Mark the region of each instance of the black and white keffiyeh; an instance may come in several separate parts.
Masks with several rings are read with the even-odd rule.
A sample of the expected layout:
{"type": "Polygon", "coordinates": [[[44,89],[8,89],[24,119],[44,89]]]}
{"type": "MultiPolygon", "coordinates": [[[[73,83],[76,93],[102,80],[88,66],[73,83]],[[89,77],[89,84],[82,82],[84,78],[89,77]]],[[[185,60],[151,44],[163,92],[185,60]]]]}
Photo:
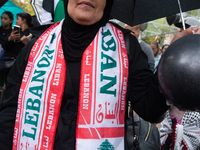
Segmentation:
{"type": "Polygon", "coordinates": [[[177,123],[176,122],[173,126],[172,124],[172,120],[169,114],[169,111],[167,111],[165,119],[162,121],[159,129],[160,133],[160,137],[161,141],[162,149],[166,149],[166,147],[170,147],[171,150],[196,150],[200,143],[200,113],[198,112],[196,112],[186,111],[183,116],[181,124],[177,123]],[[165,146],[168,144],[170,146],[165,146]],[[168,142],[171,141],[170,143],[168,142]]]}

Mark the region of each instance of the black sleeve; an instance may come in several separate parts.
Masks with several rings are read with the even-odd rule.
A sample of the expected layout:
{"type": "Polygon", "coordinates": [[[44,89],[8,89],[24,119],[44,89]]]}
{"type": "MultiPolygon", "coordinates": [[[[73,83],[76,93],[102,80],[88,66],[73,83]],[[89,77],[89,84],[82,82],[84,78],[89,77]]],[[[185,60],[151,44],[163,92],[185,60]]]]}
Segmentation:
{"type": "Polygon", "coordinates": [[[29,56],[30,51],[32,47],[36,40],[37,39],[33,39],[23,48],[18,57],[15,63],[11,69],[8,76],[7,80],[7,84],[8,83],[5,91],[3,97],[1,104],[0,113],[0,146],[2,150],[12,150],[13,134],[17,107],[19,90],[20,88],[23,75],[29,56]]]}
{"type": "Polygon", "coordinates": [[[9,41],[5,41],[2,45],[2,46],[5,51],[5,56],[8,57],[15,57],[16,58],[21,51],[25,45],[20,41],[20,42],[9,41]]]}
{"type": "Polygon", "coordinates": [[[13,44],[11,43],[14,41],[8,41],[8,38],[6,41],[2,43],[2,48],[6,51],[11,49],[13,44]]]}
{"type": "MultiPolygon", "coordinates": [[[[26,45],[24,44],[20,41],[21,42],[8,41],[8,37],[6,40],[2,45],[3,49],[6,51],[16,51],[17,50],[19,51],[26,45]]],[[[27,28],[25,31],[21,32],[20,38],[25,35],[26,36],[28,36],[30,32],[29,31],[27,28]]]]}
{"type": "Polygon", "coordinates": [[[130,35],[130,47],[129,68],[129,92],[128,96],[131,101],[132,107],[139,116],[146,120],[150,122],[156,123],[159,119],[166,111],[166,110],[170,108],[166,105],[166,101],[164,97],[160,92],[158,87],[157,76],[153,74],[149,67],[148,63],[148,59],[144,52],[142,51],[137,39],[134,36],[130,35]]]}

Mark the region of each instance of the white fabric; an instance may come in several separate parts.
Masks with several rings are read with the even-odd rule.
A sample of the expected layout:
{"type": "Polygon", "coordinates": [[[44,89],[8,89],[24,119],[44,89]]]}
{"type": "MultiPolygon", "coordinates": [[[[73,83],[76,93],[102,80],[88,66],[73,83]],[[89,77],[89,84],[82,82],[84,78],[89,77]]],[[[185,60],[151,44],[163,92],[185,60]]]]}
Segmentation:
{"type": "MultiPolygon", "coordinates": [[[[33,8],[36,15],[38,21],[41,25],[53,23],[52,19],[53,20],[51,13],[46,11],[47,10],[44,10],[42,6],[43,2],[43,0],[31,0],[31,4],[33,8]]],[[[54,12],[56,7],[56,6],[59,0],[54,0],[54,12]]]]}

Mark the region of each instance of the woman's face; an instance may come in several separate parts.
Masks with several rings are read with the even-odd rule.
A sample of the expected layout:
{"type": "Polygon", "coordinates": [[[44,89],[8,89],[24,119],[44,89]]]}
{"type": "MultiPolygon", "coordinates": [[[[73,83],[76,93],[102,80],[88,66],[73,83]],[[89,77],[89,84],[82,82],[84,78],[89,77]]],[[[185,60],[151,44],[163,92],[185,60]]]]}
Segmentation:
{"type": "Polygon", "coordinates": [[[81,25],[91,25],[97,22],[102,18],[104,11],[104,9],[106,5],[106,0],[68,0],[68,13],[71,18],[77,23],[81,25]]]}
{"type": "Polygon", "coordinates": [[[154,56],[155,56],[155,58],[158,53],[158,47],[157,49],[156,45],[152,44],[150,44],[151,49],[152,48],[154,56]]]}
{"type": "Polygon", "coordinates": [[[1,19],[1,23],[3,28],[11,27],[10,26],[10,25],[13,21],[12,18],[11,20],[7,14],[2,14],[1,19]]]}
{"type": "Polygon", "coordinates": [[[15,22],[17,23],[15,24],[19,26],[22,27],[22,24],[24,24],[24,20],[19,16],[17,16],[17,20],[15,22]]]}

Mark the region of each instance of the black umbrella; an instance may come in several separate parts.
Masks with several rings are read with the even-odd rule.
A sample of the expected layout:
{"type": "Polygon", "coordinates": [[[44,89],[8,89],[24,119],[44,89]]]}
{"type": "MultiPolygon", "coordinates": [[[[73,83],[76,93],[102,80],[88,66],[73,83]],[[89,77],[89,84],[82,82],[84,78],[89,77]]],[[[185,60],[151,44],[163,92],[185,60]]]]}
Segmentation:
{"type": "MultiPolygon", "coordinates": [[[[135,25],[143,23],[160,18],[170,16],[180,12],[179,6],[177,0],[114,0],[114,3],[113,8],[111,13],[111,17],[119,20],[127,24],[131,25],[135,25]]],[[[38,20],[41,20],[42,12],[44,12],[40,9],[44,8],[48,13],[54,14],[54,9],[52,9],[56,6],[51,6],[58,0],[31,0],[31,3],[35,11],[38,20]]],[[[183,12],[196,9],[200,8],[200,0],[180,0],[181,5],[183,12]]]]}
{"type": "MultiPolygon", "coordinates": [[[[165,17],[176,14],[176,13],[180,13],[179,5],[177,0],[114,0],[114,3],[113,8],[111,14],[112,18],[118,19],[119,20],[127,24],[131,25],[135,25],[143,23],[160,18],[165,17]]],[[[180,0],[181,7],[183,12],[200,8],[200,0],[180,0]]]]}

